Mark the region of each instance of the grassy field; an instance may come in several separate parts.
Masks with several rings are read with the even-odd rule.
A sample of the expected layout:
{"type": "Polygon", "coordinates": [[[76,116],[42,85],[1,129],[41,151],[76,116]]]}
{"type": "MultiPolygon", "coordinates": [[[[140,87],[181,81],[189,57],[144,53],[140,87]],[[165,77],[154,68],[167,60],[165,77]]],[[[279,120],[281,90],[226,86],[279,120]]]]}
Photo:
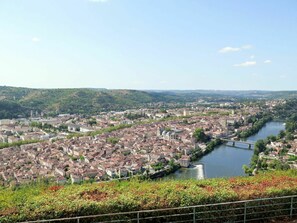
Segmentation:
{"type": "Polygon", "coordinates": [[[42,183],[27,185],[11,188],[0,188],[0,222],[12,222],[28,220],[44,219],[75,216],[106,213],[171,207],[175,207],[240,200],[267,197],[271,197],[297,194],[297,171],[290,170],[285,172],[281,171],[264,173],[253,177],[240,177],[225,179],[189,180],[149,181],[141,181],[136,179],[121,182],[117,181],[97,183],[86,183],[78,185],[58,185],[42,183]]]}

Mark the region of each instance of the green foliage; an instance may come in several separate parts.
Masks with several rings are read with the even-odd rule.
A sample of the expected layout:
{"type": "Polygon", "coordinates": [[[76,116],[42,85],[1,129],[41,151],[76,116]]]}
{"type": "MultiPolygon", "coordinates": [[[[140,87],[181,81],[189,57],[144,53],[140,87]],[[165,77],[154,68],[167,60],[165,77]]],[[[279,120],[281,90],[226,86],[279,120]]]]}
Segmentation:
{"type": "Polygon", "coordinates": [[[110,137],[106,139],[107,142],[113,144],[114,145],[118,143],[119,142],[119,138],[114,137],[110,137]]]}
{"type": "Polygon", "coordinates": [[[295,114],[293,114],[287,119],[286,124],[286,132],[289,133],[294,133],[295,130],[297,130],[297,115],[295,114]]]}
{"type": "Polygon", "coordinates": [[[34,143],[41,142],[41,140],[26,140],[22,141],[19,141],[11,143],[0,143],[0,149],[11,147],[25,145],[25,144],[29,144],[34,143]]]}
{"type": "Polygon", "coordinates": [[[285,137],[286,135],[285,131],[281,130],[278,135],[278,138],[281,139],[285,137]]]}
{"type": "Polygon", "coordinates": [[[209,141],[209,137],[205,134],[203,129],[202,128],[198,128],[194,131],[193,136],[195,138],[196,142],[201,142],[205,143],[209,141]]]}
{"type": "Polygon", "coordinates": [[[87,183],[72,185],[59,185],[49,182],[42,182],[8,188],[0,188],[0,222],[4,223],[8,223],[41,219],[46,219],[88,215],[140,210],[177,207],[243,200],[267,197],[272,197],[296,194],[297,182],[297,171],[289,170],[291,171],[277,171],[262,173],[253,177],[238,177],[227,179],[222,178],[202,180],[178,180],[156,181],[141,181],[137,178],[127,181],[118,181],[95,183],[87,183]]]}
{"type": "Polygon", "coordinates": [[[0,119],[11,119],[21,117],[25,117],[29,115],[30,113],[30,109],[26,108],[27,107],[22,106],[16,102],[12,101],[6,101],[8,100],[1,101],[0,99],[0,119]]]}
{"type": "MultiPolygon", "coordinates": [[[[297,121],[296,117],[297,117],[295,113],[296,113],[297,107],[297,101],[296,96],[295,98],[286,100],[286,103],[283,103],[279,105],[274,108],[274,116],[282,120],[286,120],[291,117],[294,116],[295,122],[297,121]]],[[[296,129],[296,125],[292,126],[287,127],[291,130],[296,129]],[[292,129],[290,128],[293,127],[292,129]]]]}
{"type": "Polygon", "coordinates": [[[207,144],[206,151],[210,152],[211,151],[216,147],[222,144],[222,141],[219,139],[214,139],[216,140],[212,140],[207,144]]]}
{"type": "Polygon", "coordinates": [[[247,165],[243,165],[243,167],[242,167],[245,173],[246,174],[250,176],[252,175],[252,171],[253,171],[251,167],[250,169],[247,165]]]}
{"type": "Polygon", "coordinates": [[[195,101],[201,94],[191,94],[160,92],[148,92],[132,90],[118,90],[96,89],[35,89],[0,86],[0,93],[1,97],[0,102],[0,119],[7,118],[13,118],[29,116],[31,110],[40,112],[43,111],[44,113],[52,116],[60,113],[81,114],[88,114],[86,115],[96,114],[100,111],[123,110],[133,107],[137,108],[150,103],[166,102],[183,103],[189,101],[195,101]]]}
{"type": "Polygon", "coordinates": [[[288,161],[296,161],[297,160],[297,156],[294,156],[290,155],[288,161]]]}
{"type": "Polygon", "coordinates": [[[273,135],[269,136],[268,135],[267,140],[269,140],[271,142],[275,142],[277,139],[277,137],[273,135]]]}
{"type": "Polygon", "coordinates": [[[42,128],[42,124],[43,123],[39,122],[33,121],[35,122],[31,122],[30,125],[32,127],[42,128]]]}
{"type": "Polygon", "coordinates": [[[151,165],[154,170],[157,171],[162,170],[164,167],[164,163],[163,162],[159,162],[151,165]]]}
{"type": "Polygon", "coordinates": [[[95,131],[86,133],[87,134],[80,133],[76,133],[70,134],[66,137],[69,138],[75,137],[88,136],[94,136],[104,134],[104,133],[116,131],[122,129],[129,128],[133,125],[123,124],[119,124],[121,125],[113,126],[112,126],[95,131]]]}
{"type": "Polygon", "coordinates": [[[270,169],[279,170],[286,170],[290,169],[289,165],[286,163],[284,163],[278,160],[274,160],[268,164],[268,166],[270,169]]]}
{"type": "Polygon", "coordinates": [[[134,120],[139,119],[145,117],[145,115],[144,114],[140,114],[136,113],[137,114],[132,113],[129,113],[124,115],[127,119],[134,120]]]}
{"type": "Polygon", "coordinates": [[[165,130],[166,131],[168,132],[172,130],[170,127],[166,127],[165,130]]]}
{"type": "Polygon", "coordinates": [[[58,128],[59,131],[68,131],[68,126],[64,124],[61,124],[58,128]]]}
{"type": "Polygon", "coordinates": [[[255,143],[254,150],[254,154],[257,155],[260,153],[265,151],[266,149],[266,144],[264,140],[259,140],[255,143]]]}
{"type": "Polygon", "coordinates": [[[257,133],[266,123],[272,120],[272,117],[269,115],[260,114],[256,117],[253,117],[248,120],[249,122],[253,123],[252,127],[250,129],[240,132],[238,132],[238,136],[241,138],[246,138],[257,133]]]}
{"type": "Polygon", "coordinates": [[[194,148],[191,155],[191,161],[197,160],[199,158],[208,153],[209,153],[215,149],[215,148],[223,143],[220,139],[214,139],[207,143],[207,145],[205,150],[203,153],[202,150],[199,148],[194,148]]]}
{"type": "Polygon", "coordinates": [[[92,126],[97,124],[97,121],[94,119],[90,119],[88,122],[89,125],[92,126]]]}

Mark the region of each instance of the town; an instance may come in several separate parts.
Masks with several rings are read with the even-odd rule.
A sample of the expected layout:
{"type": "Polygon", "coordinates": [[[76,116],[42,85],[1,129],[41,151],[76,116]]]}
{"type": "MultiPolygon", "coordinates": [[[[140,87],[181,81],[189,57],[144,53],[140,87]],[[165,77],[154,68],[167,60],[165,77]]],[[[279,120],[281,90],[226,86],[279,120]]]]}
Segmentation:
{"type": "MultiPolygon", "coordinates": [[[[129,110],[118,112],[102,112],[96,116],[86,117],[79,115],[62,114],[55,117],[46,118],[32,112],[30,118],[0,121],[0,138],[4,144],[10,144],[35,140],[28,144],[24,143],[19,146],[11,146],[0,150],[0,177],[2,184],[17,184],[37,180],[43,178],[52,179],[60,184],[69,181],[73,183],[89,180],[99,181],[130,177],[134,175],[149,176],[158,176],[171,171],[179,167],[188,167],[191,160],[200,156],[206,152],[207,142],[203,141],[197,141],[193,135],[196,129],[202,129],[206,135],[213,139],[229,138],[252,127],[252,123],[248,122],[249,118],[254,116],[263,111],[255,105],[250,106],[237,103],[231,104],[222,104],[210,107],[200,106],[188,106],[184,108],[167,109],[147,109],[129,110]]],[[[266,102],[268,110],[273,108],[275,101],[266,102]]]]}

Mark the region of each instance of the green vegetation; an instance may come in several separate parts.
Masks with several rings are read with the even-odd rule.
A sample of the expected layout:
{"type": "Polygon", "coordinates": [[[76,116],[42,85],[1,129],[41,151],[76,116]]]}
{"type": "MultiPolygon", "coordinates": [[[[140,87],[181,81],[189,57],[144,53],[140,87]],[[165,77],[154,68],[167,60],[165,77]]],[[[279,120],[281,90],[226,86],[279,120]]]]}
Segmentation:
{"type": "Polygon", "coordinates": [[[106,139],[107,142],[113,144],[114,145],[118,143],[119,142],[119,138],[114,137],[110,137],[106,139]]]}
{"type": "Polygon", "coordinates": [[[90,126],[96,125],[97,123],[97,121],[96,120],[92,118],[92,119],[89,120],[88,123],[90,126]]]}
{"type": "Polygon", "coordinates": [[[204,155],[206,155],[206,154],[211,152],[212,151],[218,146],[222,144],[222,141],[219,139],[214,139],[207,143],[207,145],[205,150],[203,153],[202,150],[199,148],[195,148],[191,155],[191,161],[197,160],[198,159],[204,155]]]}
{"type": "Polygon", "coordinates": [[[41,111],[48,115],[55,115],[60,113],[81,114],[96,114],[100,111],[123,110],[133,107],[139,107],[149,103],[165,102],[178,102],[182,103],[188,101],[195,101],[200,94],[191,95],[186,93],[150,92],[131,90],[118,90],[96,89],[35,89],[0,86],[0,119],[9,118],[25,117],[30,115],[31,110],[40,114],[41,111]]]}
{"type": "Polygon", "coordinates": [[[294,133],[295,130],[297,130],[297,115],[295,114],[292,115],[287,119],[286,124],[286,131],[289,133],[294,133]]]}
{"type": "Polygon", "coordinates": [[[202,128],[198,128],[194,131],[193,136],[194,137],[196,142],[200,142],[205,143],[209,141],[210,139],[210,137],[205,134],[203,129],[202,128]]]}
{"type": "MultiPolygon", "coordinates": [[[[267,156],[270,151],[271,150],[265,146],[271,142],[271,138],[274,139],[274,137],[270,136],[263,140],[259,140],[255,143],[254,152],[253,157],[252,155],[251,161],[249,167],[243,164],[243,168],[246,174],[251,175],[253,175],[253,171],[256,169],[258,171],[267,171],[268,169],[279,170],[286,170],[290,169],[289,165],[278,160],[273,160],[268,163],[266,159],[259,159],[259,154],[263,152],[267,156]]],[[[287,151],[283,149],[282,148],[280,156],[281,155],[285,155],[287,151]]]]}
{"type": "Polygon", "coordinates": [[[297,156],[294,156],[290,155],[288,161],[296,161],[297,160],[297,156]]]}
{"type": "MultiPolygon", "coordinates": [[[[252,99],[265,97],[269,98],[282,97],[287,97],[287,95],[296,95],[296,92],[287,93],[285,92],[255,92],[219,91],[163,91],[159,92],[149,91],[123,90],[91,89],[86,88],[74,89],[35,89],[0,86],[0,119],[7,118],[25,117],[30,115],[31,110],[40,114],[41,110],[45,115],[55,115],[60,113],[81,114],[89,115],[96,114],[100,111],[121,110],[125,110],[132,107],[138,108],[151,103],[156,103],[163,102],[159,106],[161,112],[166,112],[166,103],[175,103],[176,107],[183,106],[187,102],[193,102],[199,99],[204,99],[211,102],[218,103],[229,101],[244,101],[252,99]],[[176,103],[180,103],[178,106],[176,103]]],[[[287,114],[286,111],[297,105],[295,100],[282,106],[277,107],[279,114],[287,114]]],[[[227,113],[219,115],[229,115],[227,113]]],[[[205,115],[212,115],[211,113],[205,115]]]]}
{"type": "Polygon", "coordinates": [[[284,102],[286,103],[281,103],[281,104],[275,107],[273,113],[274,113],[274,117],[279,119],[281,120],[285,120],[291,117],[293,113],[294,114],[295,114],[297,109],[297,101],[296,97],[293,99],[289,99],[284,102]]]}
{"type": "Polygon", "coordinates": [[[127,119],[134,120],[139,119],[145,117],[145,115],[143,114],[137,114],[129,113],[124,115],[127,119]]]}
{"type": "Polygon", "coordinates": [[[56,132],[61,131],[68,132],[68,126],[64,124],[62,124],[58,127],[54,127],[53,125],[46,123],[42,124],[44,123],[38,122],[31,122],[30,125],[32,127],[36,127],[41,129],[48,133],[52,132],[56,132]]]}
{"type": "MultiPolygon", "coordinates": [[[[296,123],[297,119],[297,115],[293,114],[287,119],[286,124],[286,129],[285,131],[281,130],[277,136],[268,136],[266,139],[262,140],[258,140],[255,144],[254,150],[254,154],[252,157],[249,167],[245,165],[243,167],[245,173],[249,175],[253,175],[253,171],[255,170],[260,171],[267,171],[268,169],[279,170],[286,170],[290,169],[290,167],[288,163],[279,160],[267,161],[264,157],[263,159],[259,159],[259,154],[263,152],[265,154],[263,155],[268,155],[271,151],[271,149],[266,147],[266,145],[270,144],[272,142],[280,141],[284,143],[284,147],[280,149],[279,156],[282,156],[287,155],[288,149],[292,147],[291,146],[286,140],[291,141],[289,140],[294,140],[294,138],[293,134],[297,127],[296,123]]],[[[294,161],[297,159],[296,157],[292,156],[290,156],[288,160],[289,162],[294,161]]]]}
{"type": "Polygon", "coordinates": [[[241,138],[246,138],[257,133],[266,123],[272,120],[272,116],[268,115],[259,115],[259,116],[251,118],[247,121],[251,123],[252,123],[252,127],[247,130],[239,132],[238,135],[241,138]]]}
{"type": "Polygon", "coordinates": [[[113,126],[101,129],[96,131],[85,133],[74,133],[67,136],[69,138],[76,137],[89,136],[93,136],[100,135],[106,133],[111,132],[122,129],[127,128],[129,128],[133,125],[123,124],[119,124],[121,125],[113,126]]]}
{"type": "Polygon", "coordinates": [[[11,143],[0,143],[0,149],[11,147],[25,145],[25,144],[29,144],[34,143],[41,142],[41,140],[26,140],[22,141],[19,141],[11,143]]]}
{"type": "Polygon", "coordinates": [[[156,171],[162,170],[164,167],[164,163],[163,162],[159,162],[157,163],[152,165],[152,168],[156,171]]]}
{"type": "Polygon", "coordinates": [[[9,101],[5,100],[1,101],[0,99],[0,119],[9,119],[21,117],[27,116],[30,114],[30,110],[27,108],[13,101],[9,101]]]}
{"type": "Polygon", "coordinates": [[[147,181],[141,181],[134,179],[127,181],[117,181],[97,183],[86,183],[79,185],[59,185],[44,183],[33,183],[16,187],[0,189],[0,222],[7,223],[30,220],[55,218],[119,212],[127,211],[176,207],[202,204],[224,202],[257,198],[264,197],[271,197],[296,194],[297,190],[297,171],[277,171],[260,174],[254,177],[239,177],[227,179],[187,180],[147,181]]]}

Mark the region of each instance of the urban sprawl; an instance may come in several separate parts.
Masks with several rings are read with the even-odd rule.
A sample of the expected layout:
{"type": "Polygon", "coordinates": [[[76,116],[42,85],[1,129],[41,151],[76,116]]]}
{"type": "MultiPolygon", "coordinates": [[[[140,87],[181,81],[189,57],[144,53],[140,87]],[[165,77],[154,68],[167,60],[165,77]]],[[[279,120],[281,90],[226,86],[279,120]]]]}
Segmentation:
{"type": "MultiPolygon", "coordinates": [[[[54,117],[46,117],[33,111],[30,118],[22,118],[10,120],[0,120],[0,142],[11,146],[0,150],[0,184],[17,184],[45,178],[61,183],[69,181],[73,183],[88,180],[93,180],[97,181],[131,177],[135,175],[144,176],[157,176],[165,171],[169,172],[176,167],[188,167],[194,154],[204,154],[208,143],[196,141],[193,135],[196,129],[203,129],[204,133],[212,139],[230,138],[235,137],[236,133],[247,130],[253,126],[247,120],[263,111],[259,106],[236,103],[224,103],[217,106],[199,106],[191,103],[183,108],[169,109],[137,109],[118,112],[113,111],[99,113],[98,115],[89,117],[71,114],[61,114],[54,117]],[[34,142],[29,144],[13,145],[19,142],[34,142]]],[[[269,159],[277,159],[277,154],[282,146],[281,143],[271,143],[272,152],[261,156],[269,159]]],[[[279,102],[271,101],[266,103],[266,109],[271,110],[279,102]]],[[[288,153],[290,155],[295,155],[297,143],[293,143],[288,153]]]]}

